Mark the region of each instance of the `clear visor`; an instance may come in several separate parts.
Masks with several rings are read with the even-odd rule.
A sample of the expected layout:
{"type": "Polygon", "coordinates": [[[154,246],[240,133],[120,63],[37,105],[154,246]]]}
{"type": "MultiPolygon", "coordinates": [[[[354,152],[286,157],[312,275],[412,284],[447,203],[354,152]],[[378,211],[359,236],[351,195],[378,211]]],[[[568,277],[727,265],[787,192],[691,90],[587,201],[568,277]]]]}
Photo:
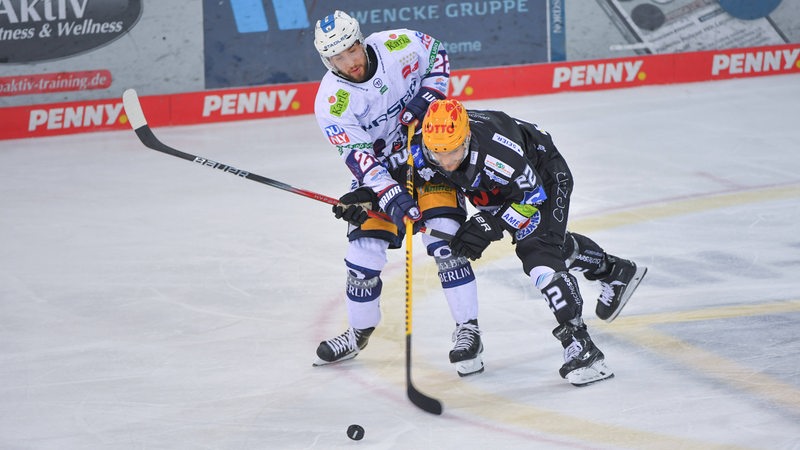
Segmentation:
{"type": "Polygon", "coordinates": [[[433,164],[440,167],[446,171],[451,172],[457,169],[465,159],[468,151],[471,135],[468,135],[462,144],[453,150],[446,152],[435,152],[430,150],[423,144],[422,146],[425,157],[433,164]]]}

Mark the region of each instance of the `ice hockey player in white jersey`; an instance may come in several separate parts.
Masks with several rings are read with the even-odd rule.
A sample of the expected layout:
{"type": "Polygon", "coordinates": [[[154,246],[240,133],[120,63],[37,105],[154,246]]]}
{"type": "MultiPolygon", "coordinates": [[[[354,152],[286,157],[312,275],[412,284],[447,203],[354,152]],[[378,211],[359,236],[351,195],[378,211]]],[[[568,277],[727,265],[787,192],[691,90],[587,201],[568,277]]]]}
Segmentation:
{"type": "Polygon", "coordinates": [[[433,101],[423,121],[421,154],[415,156],[415,167],[430,166],[461,188],[479,211],[460,227],[450,245],[454,255],[478,260],[490,242],[501,239],[505,230],[512,235],[516,251],[524,270],[547,301],[558,323],[552,334],[563,344],[565,362],[559,370],[561,377],[578,386],[612,377],[613,373],[606,364],[603,354],[592,341],[582,317],[583,302],[577,280],[569,271],[581,271],[586,279],[599,281],[602,291],[596,306],[597,316],[609,322],[615,319],[643,278],[647,269],[632,262],[609,254],[588,237],[566,230],[573,182],[569,167],[554,144],[551,136],[534,125],[498,111],[468,111],[455,99],[433,101]]]}
{"type": "MultiPolygon", "coordinates": [[[[440,175],[429,169],[415,173],[415,193],[405,191],[408,127],[420,122],[431,102],[446,97],[449,80],[449,65],[446,52],[440,42],[427,34],[407,29],[397,29],[374,33],[363,39],[358,21],[340,10],[316,22],[314,43],[324,64],[329,70],[322,79],[315,101],[317,123],[354,177],[349,191],[333,209],[335,216],[347,220],[349,245],[346,254],[346,299],[349,327],[343,334],[319,343],[315,365],[325,365],[353,358],[366,347],[371,334],[381,319],[380,302],[382,287],[381,272],[387,261],[387,249],[400,247],[405,230],[404,221],[405,216],[430,228],[454,234],[466,217],[464,196],[440,175]],[[388,213],[393,223],[368,217],[364,207],[388,213]]],[[[460,376],[483,372],[483,346],[477,321],[478,313],[477,287],[473,270],[467,258],[453,256],[447,242],[423,234],[427,253],[435,259],[443,291],[456,326],[453,336],[455,344],[448,357],[460,376]]]]}

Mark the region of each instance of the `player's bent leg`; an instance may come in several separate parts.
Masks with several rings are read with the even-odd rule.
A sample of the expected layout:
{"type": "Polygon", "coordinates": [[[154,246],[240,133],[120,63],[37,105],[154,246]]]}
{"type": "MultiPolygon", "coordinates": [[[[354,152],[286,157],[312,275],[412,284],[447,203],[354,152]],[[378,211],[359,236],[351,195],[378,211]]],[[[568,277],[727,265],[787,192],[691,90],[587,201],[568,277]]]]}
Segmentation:
{"type": "Polygon", "coordinates": [[[320,343],[316,351],[317,359],[313,365],[320,366],[352,359],[367,346],[370,336],[381,319],[380,306],[380,296],[382,288],[381,271],[386,262],[386,250],[388,243],[379,239],[362,238],[351,241],[345,261],[347,267],[346,300],[350,327],[340,335],[320,343]]]}
{"type": "MultiPolygon", "coordinates": [[[[612,255],[607,255],[607,260],[610,270],[605,276],[595,278],[600,284],[601,290],[596,307],[596,315],[607,322],[612,322],[620,313],[638,287],[647,272],[647,267],[638,265],[632,261],[623,259],[612,255]]],[[[591,275],[587,274],[587,279],[592,279],[591,275]]]]}
{"type": "Polygon", "coordinates": [[[565,249],[568,255],[566,262],[570,271],[582,271],[586,279],[592,281],[599,281],[601,290],[595,310],[598,317],[608,322],[613,321],[619,314],[627,303],[647,272],[647,268],[643,266],[638,266],[632,261],[616,257],[605,252],[593,241],[585,236],[575,233],[568,233],[565,243],[565,249]]]}

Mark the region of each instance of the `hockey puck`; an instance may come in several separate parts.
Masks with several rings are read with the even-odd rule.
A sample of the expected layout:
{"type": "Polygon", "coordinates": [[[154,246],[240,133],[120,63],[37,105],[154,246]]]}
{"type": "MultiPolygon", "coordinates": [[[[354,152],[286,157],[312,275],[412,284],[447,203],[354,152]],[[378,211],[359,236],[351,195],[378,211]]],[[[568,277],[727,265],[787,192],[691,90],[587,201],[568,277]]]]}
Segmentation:
{"type": "Polygon", "coordinates": [[[664,25],[666,18],[663,12],[658,6],[650,4],[640,4],[633,8],[631,13],[631,17],[636,26],[644,30],[653,31],[664,25]]]}
{"type": "Polygon", "coordinates": [[[365,434],[365,430],[361,425],[353,424],[348,427],[347,432],[347,436],[351,439],[357,441],[362,439],[365,434]]]}

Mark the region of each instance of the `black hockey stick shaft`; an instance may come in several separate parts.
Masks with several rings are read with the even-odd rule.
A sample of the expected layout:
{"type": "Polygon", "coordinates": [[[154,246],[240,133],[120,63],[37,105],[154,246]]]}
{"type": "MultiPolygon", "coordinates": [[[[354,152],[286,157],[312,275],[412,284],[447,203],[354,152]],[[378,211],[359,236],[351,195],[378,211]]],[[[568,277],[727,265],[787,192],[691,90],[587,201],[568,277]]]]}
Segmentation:
{"type": "MultiPolygon", "coordinates": [[[[413,283],[412,269],[413,255],[412,248],[413,238],[412,233],[407,233],[405,238],[406,252],[405,256],[406,274],[405,310],[406,338],[406,373],[407,395],[410,401],[419,408],[431,414],[442,415],[443,406],[440,401],[421,392],[414,386],[411,375],[412,363],[412,332],[413,310],[413,283]]],[[[408,130],[408,140],[409,150],[406,186],[409,193],[414,193],[413,164],[413,157],[410,150],[411,140],[414,135],[415,124],[411,123],[408,130]]],[[[413,225],[410,219],[406,217],[406,226],[409,230],[413,225]]]]}
{"type": "MultiPolygon", "coordinates": [[[[123,95],[123,103],[128,120],[141,142],[147,147],[160,152],[244,178],[332,205],[340,204],[338,199],[308,190],[297,188],[285,183],[253,173],[213,160],[178,150],[165,144],[158,139],[148,125],[145,117],[136,91],[128,88],[123,95]]],[[[448,233],[425,227],[421,227],[418,231],[449,242],[454,237],[448,233]]],[[[379,211],[367,210],[368,216],[391,222],[393,220],[386,214],[379,211]]]]}

